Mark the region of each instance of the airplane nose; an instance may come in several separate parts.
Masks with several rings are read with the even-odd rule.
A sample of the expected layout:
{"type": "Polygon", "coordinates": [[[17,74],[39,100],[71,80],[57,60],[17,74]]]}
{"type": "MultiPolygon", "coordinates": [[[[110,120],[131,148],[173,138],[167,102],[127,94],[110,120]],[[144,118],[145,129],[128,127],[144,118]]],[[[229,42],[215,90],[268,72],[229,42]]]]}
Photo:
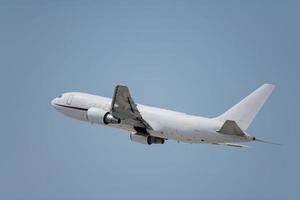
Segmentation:
{"type": "Polygon", "coordinates": [[[58,99],[56,98],[51,101],[51,105],[54,107],[56,107],[56,106],[58,99]]]}

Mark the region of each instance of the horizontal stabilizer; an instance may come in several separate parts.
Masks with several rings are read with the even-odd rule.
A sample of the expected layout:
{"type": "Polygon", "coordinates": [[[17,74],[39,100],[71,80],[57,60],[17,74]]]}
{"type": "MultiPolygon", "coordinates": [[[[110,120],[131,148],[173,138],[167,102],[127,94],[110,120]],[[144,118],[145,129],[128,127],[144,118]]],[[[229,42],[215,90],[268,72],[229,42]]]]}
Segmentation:
{"type": "Polygon", "coordinates": [[[225,122],[219,131],[216,132],[229,135],[241,136],[241,137],[245,136],[245,134],[240,128],[235,121],[231,120],[226,120],[225,122]]]}

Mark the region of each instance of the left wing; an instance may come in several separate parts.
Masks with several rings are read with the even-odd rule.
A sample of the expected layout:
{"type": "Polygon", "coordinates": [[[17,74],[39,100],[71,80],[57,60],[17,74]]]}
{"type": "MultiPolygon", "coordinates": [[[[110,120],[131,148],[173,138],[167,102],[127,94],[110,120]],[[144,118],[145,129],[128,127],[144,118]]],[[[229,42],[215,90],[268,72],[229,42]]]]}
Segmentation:
{"type": "Polygon", "coordinates": [[[118,84],[115,88],[111,106],[111,112],[113,116],[123,121],[128,125],[132,125],[135,130],[143,129],[142,130],[146,131],[147,129],[152,130],[151,126],[145,121],[138,110],[136,105],[133,100],[130,94],[129,90],[127,86],[119,85],[118,84]]]}

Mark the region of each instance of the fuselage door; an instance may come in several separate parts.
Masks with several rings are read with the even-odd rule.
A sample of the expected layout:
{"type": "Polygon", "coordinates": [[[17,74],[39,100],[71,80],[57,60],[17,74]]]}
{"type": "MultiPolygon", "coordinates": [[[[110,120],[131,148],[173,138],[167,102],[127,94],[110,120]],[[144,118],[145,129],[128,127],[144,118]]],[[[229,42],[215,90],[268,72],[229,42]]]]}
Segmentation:
{"type": "Polygon", "coordinates": [[[73,95],[69,95],[67,99],[67,104],[70,105],[72,104],[73,95]]]}

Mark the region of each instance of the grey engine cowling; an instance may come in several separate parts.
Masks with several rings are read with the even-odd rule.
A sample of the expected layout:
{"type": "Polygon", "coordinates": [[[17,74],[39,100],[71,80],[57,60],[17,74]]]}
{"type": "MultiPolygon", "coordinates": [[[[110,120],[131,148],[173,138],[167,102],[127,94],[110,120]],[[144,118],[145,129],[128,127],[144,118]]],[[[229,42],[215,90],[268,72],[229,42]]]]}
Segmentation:
{"type": "Polygon", "coordinates": [[[120,123],[120,119],[115,118],[114,116],[110,114],[111,113],[100,108],[97,108],[93,107],[87,110],[87,116],[88,120],[92,123],[103,124],[116,124],[120,123]]]}
{"type": "Polygon", "coordinates": [[[162,138],[152,136],[148,135],[146,135],[143,133],[136,132],[138,133],[134,133],[130,134],[130,137],[131,141],[137,142],[139,143],[151,145],[152,144],[164,144],[164,139],[162,138]]]}

